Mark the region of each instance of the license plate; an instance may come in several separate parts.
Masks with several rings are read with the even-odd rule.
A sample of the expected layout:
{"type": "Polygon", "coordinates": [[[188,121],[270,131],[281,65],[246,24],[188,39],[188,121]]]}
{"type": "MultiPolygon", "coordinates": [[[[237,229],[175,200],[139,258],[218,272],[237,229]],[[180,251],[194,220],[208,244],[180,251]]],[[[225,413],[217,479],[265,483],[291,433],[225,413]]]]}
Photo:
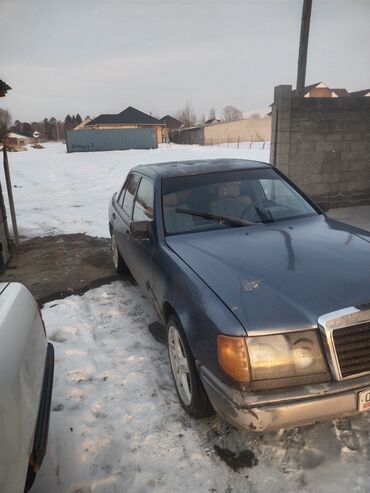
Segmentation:
{"type": "Polygon", "coordinates": [[[370,410],[370,389],[367,389],[360,392],[359,391],[358,398],[358,408],[359,412],[367,411],[370,410]]]}

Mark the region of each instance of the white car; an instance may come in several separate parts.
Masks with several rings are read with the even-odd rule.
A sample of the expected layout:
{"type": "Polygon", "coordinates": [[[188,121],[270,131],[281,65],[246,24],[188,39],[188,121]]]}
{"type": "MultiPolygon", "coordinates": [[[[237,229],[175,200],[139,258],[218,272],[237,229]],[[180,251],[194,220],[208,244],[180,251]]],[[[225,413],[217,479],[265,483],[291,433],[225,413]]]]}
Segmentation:
{"type": "Polygon", "coordinates": [[[54,350],[52,344],[48,343],[44,325],[37,303],[31,294],[21,283],[0,283],[0,489],[1,493],[22,493],[29,490],[45,455],[49,424],[54,365],[54,350]]]}

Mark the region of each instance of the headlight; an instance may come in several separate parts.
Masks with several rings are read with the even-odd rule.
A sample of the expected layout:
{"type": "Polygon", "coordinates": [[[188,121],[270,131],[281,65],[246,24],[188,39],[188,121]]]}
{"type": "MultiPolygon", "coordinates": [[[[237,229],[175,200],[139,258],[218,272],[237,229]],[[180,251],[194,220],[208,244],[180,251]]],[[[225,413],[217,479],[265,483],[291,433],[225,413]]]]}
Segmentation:
{"type": "Polygon", "coordinates": [[[275,335],[238,338],[219,336],[219,358],[220,364],[224,371],[238,381],[244,383],[256,382],[258,388],[268,388],[280,386],[273,383],[273,381],[282,380],[281,386],[297,385],[303,383],[328,380],[329,374],[317,331],[311,330],[302,332],[295,332],[275,335]],[[235,351],[230,351],[231,344],[230,339],[235,340],[235,351]],[[241,367],[244,369],[243,379],[237,377],[241,367]],[[263,386],[261,381],[270,381],[269,385],[263,386]],[[243,338],[246,345],[241,344],[243,338]]]}
{"type": "Polygon", "coordinates": [[[314,374],[325,373],[327,369],[326,363],[323,356],[318,336],[316,331],[306,331],[304,332],[296,332],[276,335],[247,338],[247,344],[250,361],[252,380],[267,380],[279,378],[287,378],[314,374]]]}

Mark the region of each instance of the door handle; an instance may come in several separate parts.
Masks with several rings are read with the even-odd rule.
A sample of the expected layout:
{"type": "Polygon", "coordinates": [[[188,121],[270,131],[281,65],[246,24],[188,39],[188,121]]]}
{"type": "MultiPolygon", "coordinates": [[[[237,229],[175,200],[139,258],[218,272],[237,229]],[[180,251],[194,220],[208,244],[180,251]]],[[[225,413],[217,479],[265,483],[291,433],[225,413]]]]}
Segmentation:
{"type": "Polygon", "coordinates": [[[113,217],[111,218],[116,219],[116,215],[113,211],[112,216],[113,217]]]}

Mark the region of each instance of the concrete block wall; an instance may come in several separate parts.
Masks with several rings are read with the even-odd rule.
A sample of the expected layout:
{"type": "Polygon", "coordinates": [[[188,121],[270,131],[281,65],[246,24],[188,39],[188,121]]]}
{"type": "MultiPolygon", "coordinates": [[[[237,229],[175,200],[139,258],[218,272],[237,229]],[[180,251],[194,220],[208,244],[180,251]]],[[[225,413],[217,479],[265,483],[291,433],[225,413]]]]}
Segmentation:
{"type": "Polygon", "coordinates": [[[270,162],[283,171],[307,193],[316,200],[328,200],[331,207],[336,207],[365,204],[370,204],[370,98],[362,97],[316,98],[299,98],[292,95],[292,87],[288,85],[275,87],[274,103],[272,113],[272,134],[270,156],[270,162]]]}

